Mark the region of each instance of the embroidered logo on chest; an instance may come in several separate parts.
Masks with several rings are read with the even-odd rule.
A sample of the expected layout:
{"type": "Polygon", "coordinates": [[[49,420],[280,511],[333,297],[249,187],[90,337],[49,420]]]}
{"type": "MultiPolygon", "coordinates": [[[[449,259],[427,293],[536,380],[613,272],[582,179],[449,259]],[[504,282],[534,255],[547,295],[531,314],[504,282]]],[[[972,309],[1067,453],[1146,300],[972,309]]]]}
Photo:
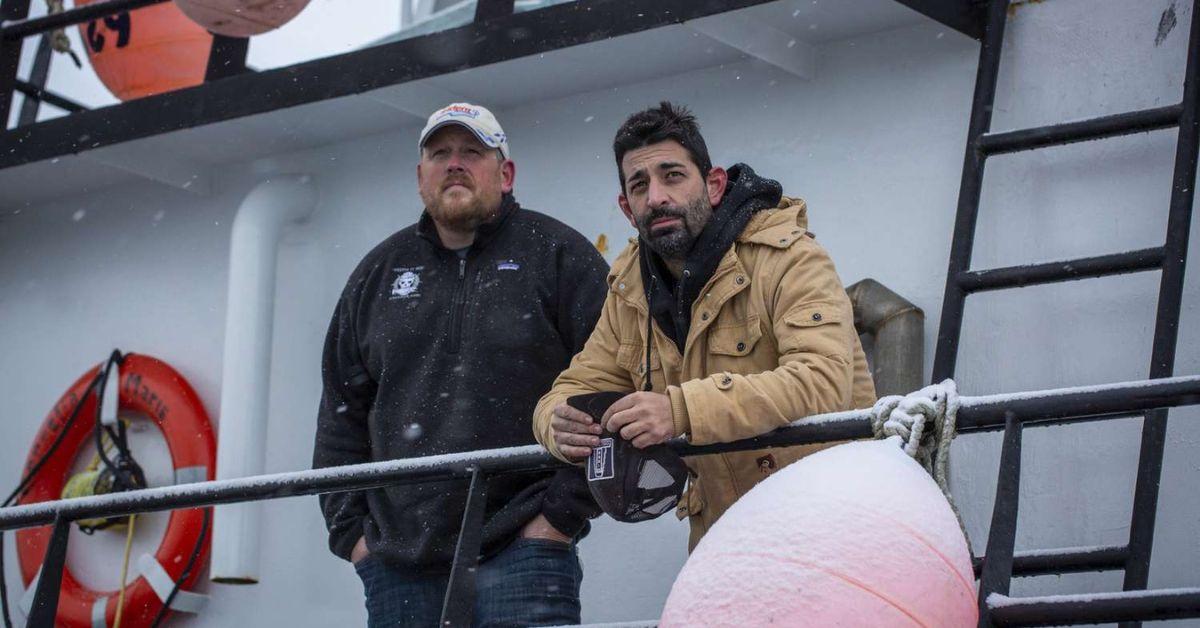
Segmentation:
{"type": "Polygon", "coordinates": [[[416,298],[420,296],[419,290],[421,282],[420,273],[424,267],[413,267],[411,268],[398,268],[392,269],[398,274],[392,283],[391,290],[391,298],[395,299],[399,298],[403,299],[416,298]]]}

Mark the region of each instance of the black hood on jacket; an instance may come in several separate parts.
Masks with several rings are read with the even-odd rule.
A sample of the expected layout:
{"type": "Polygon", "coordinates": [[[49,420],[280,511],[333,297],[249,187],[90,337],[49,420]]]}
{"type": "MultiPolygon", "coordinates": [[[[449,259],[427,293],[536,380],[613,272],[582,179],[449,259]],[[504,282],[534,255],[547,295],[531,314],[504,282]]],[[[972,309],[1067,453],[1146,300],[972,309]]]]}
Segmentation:
{"type": "Polygon", "coordinates": [[[686,257],[682,274],[677,282],[657,253],[652,252],[643,239],[640,243],[640,262],[649,308],[653,318],[664,332],[673,339],[679,351],[683,353],[690,326],[691,307],[715,271],[726,252],[741,233],[755,212],[778,206],[782,196],[782,187],[777,181],[758,176],[748,165],[738,163],[728,169],[728,182],[724,196],[686,257]]]}

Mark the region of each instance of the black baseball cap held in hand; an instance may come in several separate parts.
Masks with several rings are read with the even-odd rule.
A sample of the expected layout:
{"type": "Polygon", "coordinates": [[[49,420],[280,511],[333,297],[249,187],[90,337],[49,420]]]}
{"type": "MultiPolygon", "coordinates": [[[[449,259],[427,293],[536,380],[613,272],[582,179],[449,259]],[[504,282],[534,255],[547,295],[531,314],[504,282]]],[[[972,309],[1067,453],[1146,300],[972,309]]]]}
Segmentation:
{"type": "MultiPolygon", "coordinates": [[[[674,508],[682,495],[688,475],[688,468],[680,456],[668,446],[661,444],[639,449],[616,433],[605,430],[600,434],[600,445],[594,448],[586,461],[588,485],[591,493],[600,507],[614,519],[624,522],[635,522],[653,519],[674,508]]],[[[570,397],[567,401],[568,405],[589,415],[598,422],[610,406],[626,394],[617,392],[598,392],[570,397]]]]}

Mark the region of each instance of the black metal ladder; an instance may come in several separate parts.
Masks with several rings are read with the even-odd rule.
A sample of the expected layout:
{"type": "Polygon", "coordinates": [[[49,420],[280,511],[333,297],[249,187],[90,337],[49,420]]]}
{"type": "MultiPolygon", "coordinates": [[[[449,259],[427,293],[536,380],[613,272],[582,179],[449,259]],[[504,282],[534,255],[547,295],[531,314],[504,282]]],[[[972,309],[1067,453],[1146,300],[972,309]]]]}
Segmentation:
{"type": "MultiPolygon", "coordinates": [[[[1182,102],[1175,105],[1050,126],[999,133],[989,132],[1009,0],[989,0],[979,61],[933,371],[934,382],[953,377],[966,297],[978,292],[1160,269],[1161,280],[1149,378],[1170,377],[1173,373],[1197,163],[1198,128],[1197,123],[1200,17],[1200,0],[1193,2],[1182,102]],[[1179,126],[1166,237],[1164,246],[1066,261],[971,271],[970,267],[985,164],[988,156],[1137,133],[1179,126]]],[[[986,555],[976,563],[980,567],[980,626],[991,626],[986,599],[990,593],[1007,594],[1012,576],[1120,569],[1125,570],[1124,591],[1141,590],[1147,587],[1165,439],[1167,410],[1145,413],[1129,541],[1126,545],[1095,548],[1070,548],[1032,553],[1014,553],[1020,466],[1020,417],[1010,420],[1004,441],[999,483],[986,555]]],[[[1127,622],[1122,626],[1138,626],[1139,622],[1127,622]]]]}

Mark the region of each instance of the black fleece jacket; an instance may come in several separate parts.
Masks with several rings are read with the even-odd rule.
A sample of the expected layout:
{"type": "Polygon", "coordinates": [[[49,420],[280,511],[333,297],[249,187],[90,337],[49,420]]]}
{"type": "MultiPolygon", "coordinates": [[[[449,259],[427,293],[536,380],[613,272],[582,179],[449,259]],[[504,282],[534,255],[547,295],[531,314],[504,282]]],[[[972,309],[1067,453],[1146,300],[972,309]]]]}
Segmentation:
{"type": "MultiPolygon", "coordinates": [[[[530,422],[535,404],[586,341],[598,317],[606,292],[607,263],[582,235],[553,218],[520,207],[508,194],[496,218],[481,228],[464,258],[442,246],[428,213],[418,223],[396,233],[370,252],[351,275],[334,313],[326,340],[322,368],[324,385],[314,449],[314,468],[530,444],[534,442],[530,422]]],[[[389,563],[428,572],[448,572],[464,510],[467,482],[445,481],[320,496],[332,552],[347,560],[359,537],[365,535],[369,550],[389,563]]],[[[579,468],[495,477],[489,481],[483,538],[484,557],[500,551],[528,520],[541,513],[561,532],[578,537],[587,532],[587,520],[599,514],[579,468]]]]}

